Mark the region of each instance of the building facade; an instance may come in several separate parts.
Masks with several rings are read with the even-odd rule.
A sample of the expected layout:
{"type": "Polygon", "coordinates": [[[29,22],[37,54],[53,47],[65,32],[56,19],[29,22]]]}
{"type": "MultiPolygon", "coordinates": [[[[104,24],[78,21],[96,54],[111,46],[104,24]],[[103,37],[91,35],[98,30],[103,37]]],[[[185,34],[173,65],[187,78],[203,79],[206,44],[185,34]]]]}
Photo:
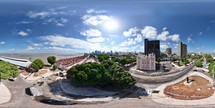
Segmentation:
{"type": "Polygon", "coordinates": [[[172,49],[171,48],[167,48],[166,51],[167,56],[171,56],[172,54],[172,49]]]}
{"type": "Polygon", "coordinates": [[[19,67],[27,68],[30,67],[30,66],[32,62],[26,59],[13,58],[9,57],[1,56],[0,59],[0,61],[3,61],[8,62],[19,67]]]}
{"type": "Polygon", "coordinates": [[[154,40],[150,41],[147,39],[145,39],[144,42],[144,47],[145,53],[146,55],[154,53],[157,59],[158,58],[160,57],[160,41],[158,40],[154,40]]]}
{"type": "Polygon", "coordinates": [[[141,70],[154,71],[156,70],[156,58],[154,53],[149,54],[147,55],[140,53],[137,55],[137,62],[136,60],[137,64],[137,69],[141,70]]]}
{"type": "Polygon", "coordinates": [[[183,42],[179,42],[179,48],[177,49],[179,49],[178,53],[180,54],[178,54],[180,58],[183,58],[187,56],[187,45],[182,43],[183,42]]]}

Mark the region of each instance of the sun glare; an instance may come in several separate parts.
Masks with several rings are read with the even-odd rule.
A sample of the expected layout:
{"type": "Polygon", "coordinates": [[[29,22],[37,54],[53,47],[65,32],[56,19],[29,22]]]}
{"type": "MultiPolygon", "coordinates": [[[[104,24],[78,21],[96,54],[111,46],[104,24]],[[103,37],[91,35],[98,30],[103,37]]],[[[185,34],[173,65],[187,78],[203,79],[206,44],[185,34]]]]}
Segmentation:
{"type": "Polygon", "coordinates": [[[119,28],[119,24],[117,20],[113,19],[111,19],[105,22],[104,23],[104,28],[110,31],[114,31],[118,29],[119,28]]]}

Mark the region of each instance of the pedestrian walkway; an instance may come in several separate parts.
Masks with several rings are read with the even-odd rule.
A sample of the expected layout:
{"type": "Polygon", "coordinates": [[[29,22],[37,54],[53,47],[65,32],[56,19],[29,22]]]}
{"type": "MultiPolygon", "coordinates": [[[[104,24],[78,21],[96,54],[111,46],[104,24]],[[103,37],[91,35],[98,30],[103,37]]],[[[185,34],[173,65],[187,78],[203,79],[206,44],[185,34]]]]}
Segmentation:
{"type": "Polygon", "coordinates": [[[11,97],[11,94],[8,88],[1,82],[0,83],[0,104],[6,103],[10,101],[11,97]]]}
{"type": "Polygon", "coordinates": [[[152,100],[158,103],[170,105],[208,105],[215,104],[215,94],[214,94],[210,97],[205,99],[193,100],[181,100],[175,99],[168,97],[164,94],[164,90],[167,86],[172,85],[181,81],[185,79],[186,79],[187,76],[192,76],[197,75],[195,76],[200,76],[206,79],[212,84],[213,84],[213,80],[211,78],[204,74],[199,72],[191,72],[193,73],[189,73],[189,74],[182,77],[172,82],[164,84],[155,89],[157,91],[159,91],[159,93],[153,93],[151,96],[152,100]]]}

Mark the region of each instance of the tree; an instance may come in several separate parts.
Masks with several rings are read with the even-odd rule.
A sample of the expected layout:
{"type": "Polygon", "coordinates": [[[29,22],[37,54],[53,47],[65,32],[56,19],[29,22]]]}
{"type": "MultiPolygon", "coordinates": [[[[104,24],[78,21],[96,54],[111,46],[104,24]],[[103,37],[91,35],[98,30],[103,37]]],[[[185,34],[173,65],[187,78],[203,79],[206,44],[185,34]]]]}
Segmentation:
{"type": "Polygon", "coordinates": [[[98,63],[90,63],[77,65],[73,67],[67,71],[67,79],[70,79],[73,85],[78,86],[91,86],[96,87],[101,86],[99,87],[104,87],[107,85],[113,85],[113,87],[120,88],[126,88],[134,85],[135,84],[135,80],[133,79],[131,75],[124,71],[123,67],[120,66],[110,60],[103,60],[100,64],[98,63]]]}
{"type": "Polygon", "coordinates": [[[215,78],[215,61],[214,61],[210,63],[209,66],[209,72],[212,76],[213,74],[215,78]]]}
{"type": "Polygon", "coordinates": [[[0,62],[0,75],[1,73],[0,78],[5,79],[7,79],[11,77],[15,77],[18,76],[19,72],[18,68],[16,68],[18,67],[14,65],[7,62],[1,61],[0,62]]]}
{"type": "Polygon", "coordinates": [[[102,54],[98,56],[98,60],[101,62],[105,60],[108,60],[109,59],[109,55],[107,54],[102,54]]]}
{"type": "Polygon", "coordinates": [[[123,66],[125,66],[126,63],[127,65],[127,59],[125,58],[123,58],[120,60],[120,64],[123,66]]]}
{"type": "Polygon", "coordinates": [[[54,56],[49,56],[47,59],[48,63],[52,64],[51,65],[55,64],[56,60],[56,57],[54,56]]]}
{"type": "Polygon", "coordinates": [[[189,60],[185,57],[186,58],[182,58],[182,61],[185,65],[189,63],[189,60]]]}
{"type": "Polygon", "coordinates": [[[196,67],[202,67],[202,62],[200,60],[195,63],[196,67]]]}
{"type": "Polygon", "coordinates": [[[76,76],[78,81],[80,81],[80,83],[78,84],[82,85],[86,85],[85,82],[86,82],[88,78],[87,74],[83,71],[79,71],[81,72],[78,72],[76,76]]]}
{"type": "Polygon", "coordinates": [[[210,63],[211,62],[213,61],[213,57],[211,55],[207,54],[205,56],[206,61],[210,63]]]}
{"type": "Polygon", "coordinates": [[[55,70],[59,67],[57,65],[53,65],[53,70],[55,70]]]}
{"type": "Polygon", "coordinates": [[[38,70],[43,68],[44,66],[44,64],[42,60],[40,59],[36,59],[32,62],[31,66],[35,71],[39,71],[38,70]]]}
{"type": "Polygon", "coordinates": [[[167,57],[167,54],[161,52],[160,55],[161,60],[162,58],[167,57]]]}
{"type": "Polygon", "coordinates": [[[36,72],[40,69],[39,68],[37,64],[36,63],[32,63],[31,66],[36,72]]]}

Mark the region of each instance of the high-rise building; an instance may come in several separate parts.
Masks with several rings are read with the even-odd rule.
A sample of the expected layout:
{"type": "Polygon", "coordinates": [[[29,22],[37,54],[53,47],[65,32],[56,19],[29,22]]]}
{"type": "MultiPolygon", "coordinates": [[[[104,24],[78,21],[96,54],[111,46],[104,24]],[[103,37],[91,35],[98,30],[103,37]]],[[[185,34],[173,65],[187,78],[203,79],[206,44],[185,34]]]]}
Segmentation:
{"type": "Polygon", "coordinates": [[[172,49],[171,48],[167,48],[166,51],[167,56],[171,56],[172,54],[172,49]]]}
{"type": "Polygon", "coordinates": [[[151,71],[155,71],[156,69],[156,58],[154,53],[149,54],[147,55],[140,53],[137,55],[137,62],[136,60],[137,65],[137,69],[151,71]]]}
{"type": "Polygon", "coordinates": [[[145,45],[144,46],[145,53],[146,55],[154,53],[157,59],[158,58],[160,57],[160,41],[158,40],[154,40],[150,41],[147,39],[145,39],[144,42],[145,45]]]}
{"type": "Polygon", "coordinates": [[[179,49],[178,54],[179,52],[179,57],[182,58],[187,56],[187,45],[182,43],[183,42],[179,42],[179,49]]]}

